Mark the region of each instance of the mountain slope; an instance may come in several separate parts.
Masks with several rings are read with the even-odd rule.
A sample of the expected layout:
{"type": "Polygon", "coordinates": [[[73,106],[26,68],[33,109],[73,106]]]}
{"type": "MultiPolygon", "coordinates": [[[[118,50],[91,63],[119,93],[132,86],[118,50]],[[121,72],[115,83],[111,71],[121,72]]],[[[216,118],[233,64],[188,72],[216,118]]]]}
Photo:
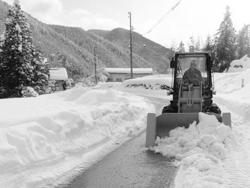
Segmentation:
{"type": "MultiPolygon", "coordinates": [[[[128,66],[129,58],[129,54],[122,47],[102,38],[93,34],[90,34],[79,28],[66,27],[62,26],[58,26],[52,25],[54,26],[51,26],[56,32],[61,34],[69,39],[82,48],[86,50],[90,53],[94,53],[93,52],[94,47],[98,47],[96,48],[96,52],[99,62],[99,63],[103,64],[109,67],[126,67],[128,66]]],[[[135,67],[146,67],[150,66],[150,62],[147,61],[135,54],[134,58],[135,60],[135,67]]]]}
{"type": "MultiPolygon", "coordinates": [[[[144,59],[150,62],[152,67],[159,72],[166,72],[166,68],[170,67],[169,66],[169,60],[172,54],[171,50],[164,47],[148,39],[137,33],[133,32],[133,52],[144,59]]],[[[111,31],[99,30],[90,30],[87,32],[98,35],[111,42],[124,48],[128,48],[129,42],[129,31],[121,28],[118,28],[111,31]]]]}
{"type": "MultiPolygon", "coordinates": [[[[111,31],[106,31],[100,30],[99,32],[96,30],[87,32],[80,28],[51,25],[45,24],[27,14],[28,20],[31,26],[34,44],[48,59],[51,67],[58,66],[62,66],[67,68],[69,75],[75,79],[80,79],[81,77],[90,75],[93,71],[94,47],[98,47],[96,49],[98,60],[98,66],[115,67],[130,67],[130,62],[128,44],[128,31],[124,29],[115,29],[111,31]]],[[[134,67],[152,67],[159,72],[164,72],[169,65],[169,50],[151,41],[136,33],[134,33],[134,53],[133,57],[134,67]]],[[[4,25],[9,7],[8,4],[0,0],[0,34],[4,32],[5,27],[4,25]]]]}

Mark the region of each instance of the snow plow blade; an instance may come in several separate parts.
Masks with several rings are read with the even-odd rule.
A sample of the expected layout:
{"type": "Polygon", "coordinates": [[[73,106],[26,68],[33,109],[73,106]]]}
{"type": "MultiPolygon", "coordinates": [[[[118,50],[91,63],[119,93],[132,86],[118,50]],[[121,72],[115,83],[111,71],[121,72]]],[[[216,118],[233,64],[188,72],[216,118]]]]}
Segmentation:
{"type": "MultiPolygon", "coordinates": [[[[192,124],[195,120],[198,124],[199,118],[199,113],[165,113],[161,115],[156,117],[157,116],[153,113],[149,113],[147,117],[146,141],[146,147],[151,147],[155,145],[155,141],[157,137],[161,137],[160,138],[168,136],[170,131],[178,127],[183,127],[188,128],[190,124],[192,124]]],[[[220,116],[214,114],[212,114],[216,116],[218,120],[231,127],[231,117],[230,113],[224,113],[220,116]]]]}

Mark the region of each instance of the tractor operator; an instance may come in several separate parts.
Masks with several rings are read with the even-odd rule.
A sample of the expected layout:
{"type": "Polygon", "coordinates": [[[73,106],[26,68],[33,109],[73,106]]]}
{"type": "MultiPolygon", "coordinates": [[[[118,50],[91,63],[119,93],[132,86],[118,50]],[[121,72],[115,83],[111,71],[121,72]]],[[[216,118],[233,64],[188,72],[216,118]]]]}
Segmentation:
{"type": "Polygon", "coordinates": [[[183,80],[184,84],[200,85],[200,84],[202,81],[202,77],[201,73],[197,68],[197,66],[195,60],[192,60],[190,64],[190,68],[186,71],[185,72],[183,76],[183,80]]]}

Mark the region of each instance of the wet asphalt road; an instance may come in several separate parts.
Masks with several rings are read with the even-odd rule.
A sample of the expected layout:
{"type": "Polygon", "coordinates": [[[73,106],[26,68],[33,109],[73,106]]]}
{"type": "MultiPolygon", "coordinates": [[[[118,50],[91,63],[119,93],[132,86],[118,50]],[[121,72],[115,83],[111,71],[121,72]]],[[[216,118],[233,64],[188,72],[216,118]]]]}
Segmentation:
{"type": "MultiPolygon", "coordinates": [[[[173,184],[173,180],[175,176],[176,171],[176,167],[174,167],[170,161],[159,154],[155,154],[149,151],[145,150],[145,131],[137,137],[127,142],[120,147],[116,150],[112,152],[108,155],[102,160],[94,165],[92,167],[73,179],[68,185],[61,185],[60,188],[164,188],[171,188],[173,184]]],[[[157,99],[149,98],[149,100],[154,102],[158,111],[160,111],[162,105],[167,102],[161,99],[157,99]]]]}

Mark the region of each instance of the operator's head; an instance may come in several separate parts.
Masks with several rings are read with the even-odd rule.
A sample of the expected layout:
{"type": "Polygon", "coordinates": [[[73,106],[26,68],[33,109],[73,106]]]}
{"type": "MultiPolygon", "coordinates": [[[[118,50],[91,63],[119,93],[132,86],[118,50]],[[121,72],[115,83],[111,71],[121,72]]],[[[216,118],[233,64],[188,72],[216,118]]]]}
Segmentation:
{"type": "Polygon", "coordinates": [[[190,64],[190,68],[193,69],[197,68],[197,64],[196,64],[195,60],[192,60],[190,64]]]}

